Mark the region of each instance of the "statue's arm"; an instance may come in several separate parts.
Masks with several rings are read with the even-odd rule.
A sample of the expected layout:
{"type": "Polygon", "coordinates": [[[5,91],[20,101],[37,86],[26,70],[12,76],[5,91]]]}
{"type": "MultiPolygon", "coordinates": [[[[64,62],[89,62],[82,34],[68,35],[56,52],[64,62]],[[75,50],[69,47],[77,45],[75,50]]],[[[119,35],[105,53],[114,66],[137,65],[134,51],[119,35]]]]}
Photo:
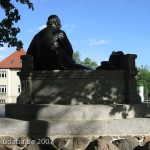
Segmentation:
{"type": "Polygon", "coordinates": [[[69,41],[67,36],[65,32],[63,31],[61,31],[58,36],[60,42],[66,51],[68,55],[72,57],[73,55],[73,49],[71,44],[70,41],[69,41]]]}

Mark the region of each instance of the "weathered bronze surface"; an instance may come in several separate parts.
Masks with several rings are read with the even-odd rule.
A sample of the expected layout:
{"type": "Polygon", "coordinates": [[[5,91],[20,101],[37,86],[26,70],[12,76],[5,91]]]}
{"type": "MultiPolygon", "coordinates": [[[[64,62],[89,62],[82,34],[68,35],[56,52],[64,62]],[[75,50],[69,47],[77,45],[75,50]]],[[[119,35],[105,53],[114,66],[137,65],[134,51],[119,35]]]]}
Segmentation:
{"type": "Polygon", "coordinates": [[[59,18],[55,15],[50,15],[47,22],[47,27],[43,29],[38,33],[35,35],[31,42],[27,51],[27,55],[29,54],[33,56],[33,70],[55,70],[53,69],[64,70],[66,69],[70,70],[87,69],[91,69],[91,68],[84,66],[80,64],[76,64],[75,60],[73,58],[73,49],[71,44],[66,34],[62,29],[61,31],[61,23],[59,18]]]}

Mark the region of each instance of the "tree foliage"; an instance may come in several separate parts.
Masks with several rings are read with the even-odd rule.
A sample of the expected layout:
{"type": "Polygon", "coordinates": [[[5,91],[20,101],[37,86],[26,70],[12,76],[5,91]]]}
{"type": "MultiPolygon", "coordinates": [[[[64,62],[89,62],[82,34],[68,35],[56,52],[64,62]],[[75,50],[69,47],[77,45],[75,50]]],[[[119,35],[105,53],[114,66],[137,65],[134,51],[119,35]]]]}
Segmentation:
{"type": "MultiPolygon", "coordinates": [[[[3,11],[4,9],[5,17],[5,18],[1,20],[0,25],[0,47],[1,47],[5,46],[2,44],[7,43],[8,45],[8,47],[17,47],[17,50],[19,50],[23,45],[22,41],[21,41],[17,39],[17,35],[20,31],[20,29],[19,27],[15,27],[14,24],[18,22],[21,18],[21,17],[18,10],[11,1],[12,0],[0,0],[0,6],[3,11]]],[[[34,9],[33,4],[29,1],[31,0],[16,0],[16,2],[20,2],[21,4],[25,4],[29,7],[28,8],[33,10],[34,9]]]]}
{"type": "Polygon", "coordinates": [[[73,53],[73,57],[75,60],[77,64],[81,64],[82,63],[80,59],[80,55],[78,51],[77,51],[73,53]]]}
{"type": "Polygon", "coordinates": [[[144,94],[147,98],[148,94],[150,97],[150,72],[147,66],[140,66],[142,67],[138,67],[138,73],[139,71],[138,75],[138,79],[137,80],[138,84],[142,84],[144,87],[144,94]]]}
{"type": "Polygon", "coordinates": [[[77,50],[75,53],[74,51],[73,57],[75,60],[77,64],[81,64],[87,66],[88,67],[92,67],[90,68],[96,69],[98,66],[96,62],[91,60],[91,59],[87,57],[84,61],[81,61],[80,56],[80,54],[77,50]]]}
{"type": "Polygon", "coordinates": [[[90,67],[94,69],[96,69],[98,66],[96,62],[91,60],[91,59],[87,57],[84,61],[83,64],[84,65],[90,67]]]}

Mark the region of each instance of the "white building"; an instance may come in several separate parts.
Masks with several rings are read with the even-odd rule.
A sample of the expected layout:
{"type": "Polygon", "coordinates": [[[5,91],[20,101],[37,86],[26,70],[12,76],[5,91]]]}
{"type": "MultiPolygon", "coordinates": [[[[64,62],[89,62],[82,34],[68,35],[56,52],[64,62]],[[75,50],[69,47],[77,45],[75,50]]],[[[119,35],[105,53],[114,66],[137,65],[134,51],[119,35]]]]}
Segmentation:
{"type": "Polygon", "coordinates": [[[20,51],[16,51],[12,54],[0,62],[0,103],[16,103],[16,99],[20,93],[21,91],[21,86],[19,77],[17,76],[17,72],[20,71],[21,67],[22,67],[22,63],[20,57],[21,55],[25,55],[26,53],[22,48],[20,51]]]}

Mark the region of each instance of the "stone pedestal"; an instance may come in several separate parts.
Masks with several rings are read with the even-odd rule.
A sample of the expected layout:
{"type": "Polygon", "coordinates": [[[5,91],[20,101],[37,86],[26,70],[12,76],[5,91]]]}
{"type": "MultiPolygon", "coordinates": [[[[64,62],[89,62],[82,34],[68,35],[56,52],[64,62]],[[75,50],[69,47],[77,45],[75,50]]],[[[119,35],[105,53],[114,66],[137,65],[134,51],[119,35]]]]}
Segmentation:
{"type": "Polygon", "coordinates": [[[98,104],[113,104],[117,103],[122,104],[127,103],[125,104],[141,103],[140,97],[137,92],[137,84],[135,78],[137,74],[137,70],[135,66],[135,60],[138,56],[134,54],[127,54],[125,55],[120,55],[114,56],[113,62],[108,61],[108,64],[113,63],[119,66],[114,68],[110,66],[105,68],[103,65],[102,69],[92,70],[60,70],[38,71],[33,71],[33,60],[31,55],[26,55],[21,57],[23,66],[21,70],[18,74],[20,78],[22,91],[17,100],[17,104],[32,104],[30,103],[39,104],[98,104]]]}
{"type": "Polygon", "coordinates": [[[8,134],[9,135],[14,135],[19,136],[19,134],[23,136],[47,136],[53,138],[53,137],[57,138],[68,137],[93,137],[106,136],[110,135],[112,136],[137,135],[137,134],[141,135],[145,135],[150,134],[150,125],[149,127],[150,121],[149,119],[150,115],[150,107],[148,104],[120,105],[76,105],[72,106],[66,105],[45,105],[33,104],[27,105],[21,104],[23,105],[15,104],[6,104],[6,119],[2,120],[0,125],[1,131],[4,135],[8,134]],[[6,126],[9,127],[9,130],[4,129],[6,126]],[[6,121],[5,127],[4,125],[4,121],[6,121]]]}
{"type": "Polygon", "coordinates": [[[21,80],[22,94],[18,97],[17,102],[19,104],[27,104],[31,103],[42,104],[108,104],[121,103],[119,104],[128,103],[140,103],[140,98],[137,91],[136,82],[135,75],[136,77],[137,71],[135,70],[52,70],[48,71],[25,71],[17,72],[21,80]]]}
{"type": "MultiPolygon", "coordinates": [[[[22,70],[18,74],[21,80],[22,91],[17,100],[17,104],[6,104],[6,118],[1,119],[0,127],[2,135],[9,135],[17,137],[23,136],[26,137],[50,137],[54,143],[58,140],[60,142],[64,139],[79,139],[80,143],[86,136],[86,140],[103,136],[145,135],[150,134],[150,119],[149,121],[150,113],[150,106],[147,104],[141,104],[140,97],[138,94],[136,80],[137,71],[135,67],[135,59],[134,55],[125,55],[122,60],[120,65],[122,69],[86,70],[60,70],[38,71],[32,71],[32,65],[28,67],[29,63],[24,64],[22,70]]],[[[26,60],[28,59],[22,58],[26,60]]]]}
{"type": "Polygon", "coordinates": [[[37,104],[7,104],[5,109],[6,111],[6,117],[9,118],[25,120],[42,120],[49,121],[56,120],[71,121],[96,120],[104,120],[124,119],[145,118],[149,118],[150,116],[150,104],[124,104],[102,105],[103,104],[95,105],[67,105],[37,104]]]}

